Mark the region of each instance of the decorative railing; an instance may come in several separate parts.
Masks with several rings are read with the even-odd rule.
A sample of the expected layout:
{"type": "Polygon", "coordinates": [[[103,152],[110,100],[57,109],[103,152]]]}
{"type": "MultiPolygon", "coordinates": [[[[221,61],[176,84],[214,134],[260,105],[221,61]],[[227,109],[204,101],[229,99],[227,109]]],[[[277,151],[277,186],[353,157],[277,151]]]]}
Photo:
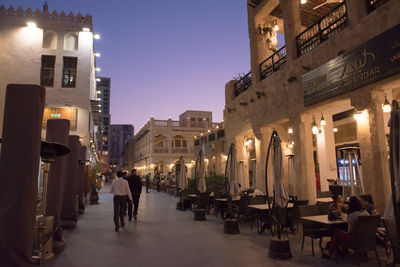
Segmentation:
{"type": "Polygon", "coordinates": [[[203,122],[191,122],[190,125],[190,127],[195,128],[205,128],[205,123],[203,122]]]}
{"type": "Polygon", "coordinates": [[[287,59],[286,58],[286,47],[284,46],[281,48],[265,60],[259,65],[260,76],[260,80],[262,80],[286,66],[287,59]]]}
{"type": "Polygon", "coordinates": [[[162,120],[154,120],[154,121],[153,125],[156,126],[167,127],[168,125],[168,121],[162,120]]]}
{"type": "Polygon", "coordinates": [[[183,121],[172,121],[172,127],[187,127],[187,123],[183,121]]]}
{"type": "Polygon", "coordinates": [[[251,70],[250,72],[245,75],[246,76],[241,77],[235,85],[234,90],[235,94],[235,98],[236,97],[247,90],[252,84],[252,79],[251,70]]]}
{"type": "Polygon", "coordinates": [[[188,153],[188,149],[186,148],[173,148],[171,149],[172,153],[182,153],[180,154],[184,153],[188,153]]]}
{"type": "Polygon", "coordinates": [[[169,153],[169,152],[168,148],[162,147],[154,147],[154,153],[169,153]]]}
{"type": "Polygon", "coordinates": [[[390,1],[391,0],[366,0],[367,4],[367,9],[368,13],[369,13],[375,10],[386,3],[390,1]]]}
{"type": "Polygon", "coordinates": [[[322,18],[316,23],[309,27],[301,33],[296,37],[298,56],[304,55],[316,47],[321,43],[337,33],[342,31],[346,27],[348,26],[348,16],[347,11],[346,0],[340,4],[326,16],[322,18]]]}

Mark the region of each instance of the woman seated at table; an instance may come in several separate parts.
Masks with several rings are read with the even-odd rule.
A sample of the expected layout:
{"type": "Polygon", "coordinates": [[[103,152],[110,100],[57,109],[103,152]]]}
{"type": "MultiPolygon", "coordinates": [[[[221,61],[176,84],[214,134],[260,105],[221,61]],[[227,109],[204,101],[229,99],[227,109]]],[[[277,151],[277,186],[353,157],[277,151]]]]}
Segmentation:
{"type": "Polygon", "coordinates": [[[365,194],[367,195],[361,195],[360,197],[360,201],[363,209],[367,211],[370,215],[380,215],[380,213],[379,211],[374,205],[373,199],[371,195],[369,194],[365,194]]]}
{"type": "Polygon", "coordinates": [[[324,252],[322,256],[324,258],[329,258],[334,250],[336,249],[336,246],[337,240],[347,241],[351,242],[353,240],[353,236],[352,234],[354,230],[355,225],[357,224],[358,218],[360,216],[368,216],[369,214],[365,211],[363,211],[361,205],[360,201],[357,197],[353,196],[350,200],[348,207],[349,214],[347,220],[348,224],[348,228],[347,231],[337,230],[331,239],[329,246],[329,248],[325,251],[324,252]]]}
{"type": "Polygon", "coordinates": [[[334,211],[347,212],[349,207],[348,206],[348,205],[344,203],[344,199],[343,199],[342,195],[337,195],[332,197],[334,201],[329,207],[329,211],[334,211]]]}

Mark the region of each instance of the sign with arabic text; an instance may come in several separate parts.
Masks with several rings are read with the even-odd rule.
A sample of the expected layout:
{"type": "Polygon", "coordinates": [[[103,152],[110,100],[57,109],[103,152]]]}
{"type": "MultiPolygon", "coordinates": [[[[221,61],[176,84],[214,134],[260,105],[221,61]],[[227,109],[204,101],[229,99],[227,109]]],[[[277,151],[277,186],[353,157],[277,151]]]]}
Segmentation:
{"type": "Polygon", "coordinates": [[[400,24],[362,44],[356,48],[342,55],[307,73],[302,76],[304,99],[304,105],[308,106],[330,98],[356,89],[386,78],[396,74],[400,73],[400,24]]]}

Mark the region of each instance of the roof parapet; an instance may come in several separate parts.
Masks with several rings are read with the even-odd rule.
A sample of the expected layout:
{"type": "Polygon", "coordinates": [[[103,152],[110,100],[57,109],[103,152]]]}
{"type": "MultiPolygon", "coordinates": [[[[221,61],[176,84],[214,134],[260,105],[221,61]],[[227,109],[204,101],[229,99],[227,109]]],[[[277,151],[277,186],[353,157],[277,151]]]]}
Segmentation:
{"type": "Polygon", "coordinates": [[[67,21],[80,22],[85,24],[87,23],[92,24],[92,16],[88,14],[84,16],[80,13],[74,15],[71,11],[67,16],[63,10],[59,13],[55,10],[51,13],[47,10],[42,12],[38,8],[34,11],[30,8],[25,10],[20,7],[16,10],[12,5],[7,9],[4,5],[0,5],[0,15],[12,16],[33,17],[49,19],[57,20],[62,21],[67,21]]]}

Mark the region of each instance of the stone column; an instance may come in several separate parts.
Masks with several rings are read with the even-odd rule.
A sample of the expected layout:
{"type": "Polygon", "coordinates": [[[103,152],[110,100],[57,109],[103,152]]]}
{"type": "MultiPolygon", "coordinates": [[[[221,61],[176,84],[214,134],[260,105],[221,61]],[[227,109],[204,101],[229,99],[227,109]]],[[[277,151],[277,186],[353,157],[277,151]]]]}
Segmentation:
{"type": "Polygon", "coordinates": [[[363,17],[367,15],[367,1],[346,1],[347,10],[350,26],[353,26],[358,24],[362,18],[363,17]]]}
{"type": "Polygon", "coordinates": [[[311,130],[312,116],[308,114],[304,114],[291,118],[290,121],[293,129],[294,149],[295,180],[295,189],[298,199],[303,200],[308,200],[312,204],[316,202],[316,186],[315,169],[313,151],[312,132],[311,130]]]}
{"type": "Polygon", "coordinates": [[[284,27],[285,39],[287,58],[289,64],[298,57],[297,52],[296,36],[301,33],[301,22],[299,5],[300,1],[296,1],[280,0],[280,4],[282,8],[283,12],[284,22],[284,27]]]}
{"type": "Polygon", "coordinates": [[[45,88],[34,85],[25,85],[11,84],[7,86],[5,101],[1,152],[0,171],[0,244],[1,266],[7,267],[22,266],[34,266],[32,260],[32,248],[34,237],[34,232],[38,186],[38,176],[40,160],[41,133],[43,114],[45,103],[45,88]]]}
{"type": "MultiPolygon", "coordinates": [[[[46,216],[54,216],[54,228],[56,229],[60,224],[60,219],[62,204],[62,199],[64,186],[64,182],[66,178],[67,155],[60,157],[55,159],[55,161],[51,166],[49,174],[48,183],[48,188],[46,210],[46,216]]],[[[63,119],[51,119],[47,121],[46,140],[52,142],[59,143],[68,146],[68,141],[70,125],[70,121],[63,119]]],[[[55,237],[56,240],[62,240],[62,233],[60,230],[55,237]]]]}
{"type": "MultiPolygon", "coordinates": [[[[261,128],[255,131],[256,142],[255,146],[256,150],[256,180],[255,187],[266,194],[265,177],[265,171],[267,151],[270,139],[272,133],[272,129],[268,127],[269,128],[261,128]]],[[[269,195],[273,197],[273,191],[272,168],[272,164],[269,164],[268,169],[268,187],[269,195]]]]}
{"type": "Polygon", "coordinates": [[[78,183],[79,179],[78,165],[80,144],[79,140],[79,136],[73,135],[69,137],[69,141],[68,143],[71,150],[67,157],[67,166],[66,179],[64,185],[64,189],[62,206],[61,219],[61,225],[64,229],[68,229],[75,228],[78,217],[77,200],[78,183]]]}
{"type": "Polygon", "coordinates": [[[86,173],[85,175],[86,167],[86,146],[81,146],[79,152],[79,159],[78,176],[79,180],[78,181],[78,194],[79,198],[78,203],[78,212],[83,215],[85,208],[84,197],[85,179],[86,173]]]}
{"type": "Polygon", "coordinates": [[[388,155],[386,147],[387,140],[385,134],[385,129],[383,113],[381,106],[384,100],[383,92],[370,91],[372,92],[363,91],[352,95],[351,100],[351,104],[355,107],[357,111],[362,111],[362,116],[357,121],[357,128],[362,164],[362,184],[364,193],[373,195],[376,206],[383,212],[391,192],[390,185],[390,175],[389,170],[388,155]]]}
{"type": "Polygon", "coordinates": [[[333,125],[333,121],[331,113],[325,113],[324,118],[326,122],[325,126],[320,125],[321,132],[317,136],[317,147],[318,159],[320,174],[320,179],[321,191],[329,191],[329,184],[327,179],[337,179],[336,160],[335,142],[334,138],[333,125]]]}

